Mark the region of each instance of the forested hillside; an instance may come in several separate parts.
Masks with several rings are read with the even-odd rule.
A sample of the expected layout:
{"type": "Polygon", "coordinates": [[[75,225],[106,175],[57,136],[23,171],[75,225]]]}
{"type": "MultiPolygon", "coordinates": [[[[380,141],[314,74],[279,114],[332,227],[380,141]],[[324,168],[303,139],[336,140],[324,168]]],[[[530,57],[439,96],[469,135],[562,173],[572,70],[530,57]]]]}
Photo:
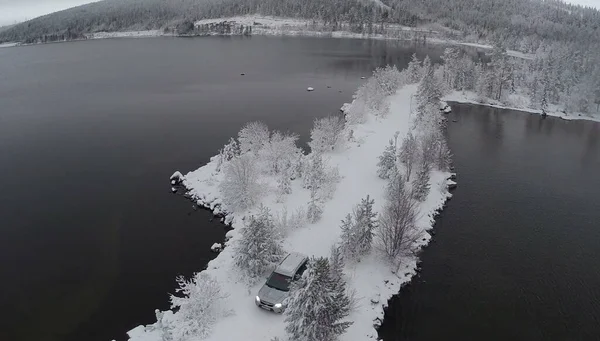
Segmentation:
{"type": "Polygon", "coordinates": [[[39,41],[73,39],[89,32],[158,29],[173,26],[184,21],[249,14],[256,14],[313,19],[329,24],[334,29],[339,22],[352,23],[357,30],[376,23],[395,23],[410,26],[432,23],[438,23],[454,30],[457,37],[473,41],[488,40],[502,40],[507,47],[532,52],[536,50],[542,40],[563,41],[585,43],[598,43],[600,39],[600,11],[569,5],[557,0],[384,0],[167,0],[105,0],[40,17],[18,25],[0,33],[0,42],[17,41],[30,43],[39,41]]]}

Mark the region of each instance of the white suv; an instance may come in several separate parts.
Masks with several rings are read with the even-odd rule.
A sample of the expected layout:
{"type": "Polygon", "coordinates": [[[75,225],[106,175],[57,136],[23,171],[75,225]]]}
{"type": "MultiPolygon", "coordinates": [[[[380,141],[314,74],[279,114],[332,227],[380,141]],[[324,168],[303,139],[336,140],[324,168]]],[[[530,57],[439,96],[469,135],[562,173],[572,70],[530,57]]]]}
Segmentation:
{"type": "Polygon", "coordinates": [[[258,307],[278,313],[282,313],[285,308],[284,301],[289,295],[289,287],[292,281],[298,280],[306,269],[308,261],[308,256],[298,253],[289,253],[282,261],[272,273],[258,293],[254,301],[258,307]]]}

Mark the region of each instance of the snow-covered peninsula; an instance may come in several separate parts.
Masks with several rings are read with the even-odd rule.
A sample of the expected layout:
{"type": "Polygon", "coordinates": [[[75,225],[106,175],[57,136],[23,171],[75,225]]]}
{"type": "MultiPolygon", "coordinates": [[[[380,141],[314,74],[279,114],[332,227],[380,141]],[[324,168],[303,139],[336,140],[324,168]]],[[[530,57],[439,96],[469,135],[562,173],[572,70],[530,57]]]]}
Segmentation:
{"type": "MultiPolygon", "coordinates": [[[[344,340],[377,339],[376,326],[381,322],[388,299],[417,273],[419,250],[429,242],[435,217],[451,195],[447,187],[453,183],[448,149],[442,132],[445,120],[440,109],[439,92],[436,88],[432,65],[401,72],[391,67],[380,69],[358,90],[352,103],[345,106],[345,118],[331,117],[316,121],[311,134],[311,152],[306,154],[295,145],[296,136],[267,131],[264,125],[252,122],[241,130],[238,139],[233,139],[209,163],[186,175],[174,174],[174,179],[181,181],[194,201],[222,216],[234,229],[230,231],[223,251],[190,281],[179,280],[184,295],[177,294],[171,299],[176,312],[157,312],[157,323],[138,327],[129,332],[131,341],[180,340],[288,340],[293,319],[285,318],[295,310],[290,306],[283,316],[259,309],[255,304],[255,296],[282,252],[300,252],[312,257],[328,257],[334,246],[344,254],[343,278],[345,293],[351,303],[341,317],[348,328],[340,331],[344,340]],[[249,238],[263,250],[284,250],[265,257],[264,252],[248,251],[249,238]],[[247,234],[244,230],[253,229],[259,220],[268,222],[260,234],[247,234]],[[373,212],[364,224],[363,207],[373,212]],[[356,241],[357,230],[364,238],[356,241]]],[[[310,280],[316,258],[300,282],[310,280]]]]}

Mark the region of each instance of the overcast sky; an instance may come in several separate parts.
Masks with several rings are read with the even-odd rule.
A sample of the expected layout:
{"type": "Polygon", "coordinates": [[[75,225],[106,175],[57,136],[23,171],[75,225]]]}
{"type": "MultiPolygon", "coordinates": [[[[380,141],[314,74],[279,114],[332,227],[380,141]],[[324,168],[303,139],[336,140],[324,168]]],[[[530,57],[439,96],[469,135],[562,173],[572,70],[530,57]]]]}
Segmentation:
{"type": "MultiPolygon", "coordinates": [[[[83,4],[98,1],[96,0],[0,0],[0,26],[23,21],[60,10],[83,4]]],[[[567,2],[600,8],[600,0],[570,0],[567,2]]]]}

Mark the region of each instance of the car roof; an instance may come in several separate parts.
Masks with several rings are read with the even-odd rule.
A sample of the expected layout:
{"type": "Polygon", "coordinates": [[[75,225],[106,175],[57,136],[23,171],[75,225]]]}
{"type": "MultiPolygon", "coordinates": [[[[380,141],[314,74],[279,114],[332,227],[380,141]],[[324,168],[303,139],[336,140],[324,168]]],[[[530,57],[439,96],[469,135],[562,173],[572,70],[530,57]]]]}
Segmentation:
{"type": "Polygon", "coordinates": [[[280,264],[279,264],[275,270],[277,273],[288,276],[293,276],[302,264],[308,257],[300,253],[294,252],[287,255],[280,264]]]}

